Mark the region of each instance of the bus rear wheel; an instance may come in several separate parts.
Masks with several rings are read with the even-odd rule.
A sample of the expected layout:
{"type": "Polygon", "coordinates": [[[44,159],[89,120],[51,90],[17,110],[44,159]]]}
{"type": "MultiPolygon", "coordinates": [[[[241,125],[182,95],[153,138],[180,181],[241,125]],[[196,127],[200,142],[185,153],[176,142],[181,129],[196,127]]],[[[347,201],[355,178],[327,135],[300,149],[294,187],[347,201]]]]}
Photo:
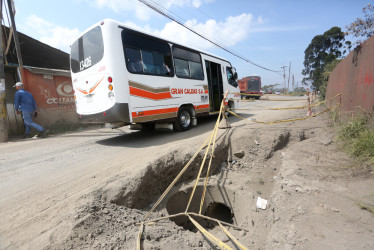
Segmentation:
{"type": "Polygon", "coordinates": [[[192,113],[190,109],[186,107],[181,107],[178,111],[177,120],[174,124],[176,130],[179,131],[186,131],[190,129],[192,125],[192,113]]]}

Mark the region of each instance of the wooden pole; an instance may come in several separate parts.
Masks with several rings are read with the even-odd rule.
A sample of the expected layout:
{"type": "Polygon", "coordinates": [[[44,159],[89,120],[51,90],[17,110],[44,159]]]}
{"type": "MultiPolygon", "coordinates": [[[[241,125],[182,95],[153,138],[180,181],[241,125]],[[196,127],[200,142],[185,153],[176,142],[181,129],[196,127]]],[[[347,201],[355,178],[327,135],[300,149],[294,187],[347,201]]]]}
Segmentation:
{"type": "MultiPolygon", "coordinates": [[[[4,68],[4,58],[2,28],[1,26],[0,29],[0,38],[1,36],[0,43],[0,142],[7,142],[8,140],[8,130],[7,122],[6,101],[5,77],[4,68]]],[[[1,0],[1,4],[0,9],[1,8],[0,13],[1,21],[3,16],[2,9],[3,5],[2,4],[3,3],[1,0]]]]}

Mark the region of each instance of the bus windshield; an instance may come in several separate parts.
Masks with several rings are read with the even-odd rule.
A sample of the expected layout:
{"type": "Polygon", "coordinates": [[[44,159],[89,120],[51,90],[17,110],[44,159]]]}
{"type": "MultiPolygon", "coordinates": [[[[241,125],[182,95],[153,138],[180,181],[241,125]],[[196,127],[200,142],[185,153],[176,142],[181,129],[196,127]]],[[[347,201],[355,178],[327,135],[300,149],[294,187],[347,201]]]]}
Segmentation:
{"type": "Polygon", "coordinates": [[[70,59],[71,67],[72,72],[75,73],[80,72],[94,65],[100,61],[103,57],[104,52],[103,39],[101,29],[99,26],[97,26],[82,36],[76,41],[75,41],[71,47],[70,59]]]}

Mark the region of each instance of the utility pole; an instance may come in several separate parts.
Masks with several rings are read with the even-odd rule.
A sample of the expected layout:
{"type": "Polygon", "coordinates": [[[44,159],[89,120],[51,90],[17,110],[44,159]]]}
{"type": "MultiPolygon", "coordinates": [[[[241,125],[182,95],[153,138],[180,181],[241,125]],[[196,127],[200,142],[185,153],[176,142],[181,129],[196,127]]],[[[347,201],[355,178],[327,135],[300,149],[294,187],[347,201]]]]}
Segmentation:
{"type": "MultiPolygon", "coordinates": [[[[15,45],[17,56],[19,67],[19,68],[21,72],[21,77],[22,79],[23,69],[23,63],[20,46],[19,42],[18,35],[14,18],[14,11],[12,6],[11,0],[7,0],[8,7],[11,23],[13,30],[13,34],[15,45]]],[[[21,79],[20,79],[21,81],[23,80],[21,79]]]]}
{"type": "Polygon", "coordinates": [[[290,61],[289,68],[288,80],[288,84],[287,91],[289,91],[290,83],[290,73],[291,67],[291,63],[290,61]]]}
{"type": "MultiPolygon", "coordinates": [[[[4,62],[4,57],[3,42],[2,27],[0,27],[0,142],[7,142],[8,140],[8,130],[7,121],[6,102],[6,94],[5,83],[4,62]]],[[[1,20],[2,22],[3,15],[2,11],[3,7],[3,1],[1,0],[0,13],[1,20]]]]}
{"type": "Polygon", "coordinates": [[[283,70],[284,86],[284,90],[286,87],[286,78],[285,69],[288,67],[284,65],[284,66],[281,67],[283,70]]]}
{"type": "Polygon", "coordinates": [[[294,90],[295,89],[295,85],[294,74],[292,76],[292,89],[294,90]]]}

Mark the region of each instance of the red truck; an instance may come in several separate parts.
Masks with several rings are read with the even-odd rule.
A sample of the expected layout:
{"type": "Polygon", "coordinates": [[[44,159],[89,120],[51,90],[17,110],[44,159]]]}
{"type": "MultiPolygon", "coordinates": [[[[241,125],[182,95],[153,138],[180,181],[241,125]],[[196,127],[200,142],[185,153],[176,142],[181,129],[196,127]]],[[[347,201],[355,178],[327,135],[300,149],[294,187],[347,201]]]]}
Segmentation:
{"type": "Polygon", "coordinates": [[[247,76],[249,77],[245,77],[240,80],[238,80],[239,87],[241,95],[241,99],[245,98],[247,99],[251,98],[260,99],[261,95],[262,95],[261,88],[261,78],[258,76],[247,76]]]}

